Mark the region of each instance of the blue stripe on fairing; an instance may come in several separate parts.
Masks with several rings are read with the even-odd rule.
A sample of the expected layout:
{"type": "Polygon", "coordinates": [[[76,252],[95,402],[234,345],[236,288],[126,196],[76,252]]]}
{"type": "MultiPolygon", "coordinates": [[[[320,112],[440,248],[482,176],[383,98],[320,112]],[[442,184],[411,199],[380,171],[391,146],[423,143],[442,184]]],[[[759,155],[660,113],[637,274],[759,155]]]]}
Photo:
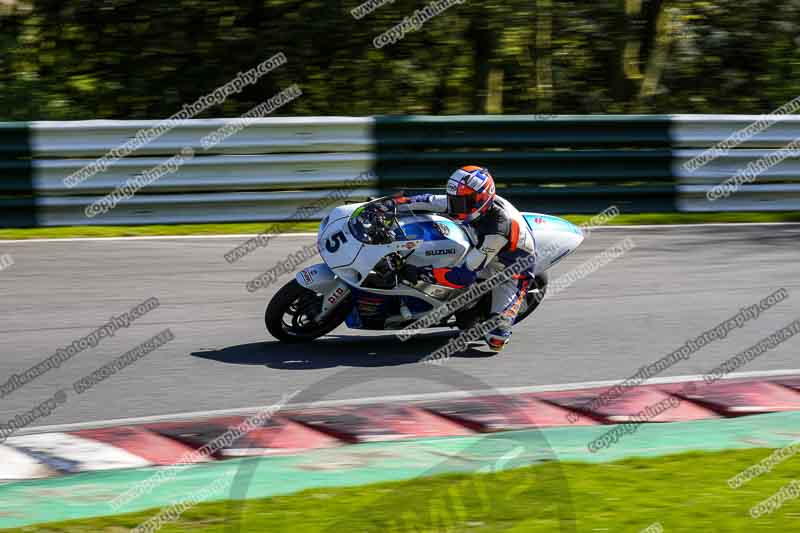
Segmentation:
{"type": "Polygon", "coordinates": [[[439,241],[448,239],[443,235],[436,229],[435,224],[441,224],[447,226],[452,226],[451,231],[457,231],[458,227],[454,222],[448,221],[428,221],[424,222],[415,222],[401,225],[406,235],[406,239],[397,231],[397,241],[410,240],[439,241]]]}
{"type": "Polygon", "coordinates": [[[581,235],[582,233],[581,229],[564,219],[549,215],[531,215],[527,214],[523,215],[528,225],[533,230],[538,229],[546,229],[548,226],[558,230],[565,231],[581,235]],[[535,221],[537,219],[542,219],[543,223],[538,225],[535,221]]]}

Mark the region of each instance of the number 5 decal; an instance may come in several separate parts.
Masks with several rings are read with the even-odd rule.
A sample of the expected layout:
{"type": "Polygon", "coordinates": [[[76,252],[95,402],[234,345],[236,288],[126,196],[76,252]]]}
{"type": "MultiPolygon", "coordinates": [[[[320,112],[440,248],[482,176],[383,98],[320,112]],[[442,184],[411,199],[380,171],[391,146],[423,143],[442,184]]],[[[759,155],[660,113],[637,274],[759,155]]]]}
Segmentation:
{"type": "Polygon", "coordinates": [[[325,246],[328,252],[332,253],[336,253],[338,251],[342,244],[346,244],[347,240],[343,232],[340,231],[333,235],[331,238],[327,239],[325,246]]]}

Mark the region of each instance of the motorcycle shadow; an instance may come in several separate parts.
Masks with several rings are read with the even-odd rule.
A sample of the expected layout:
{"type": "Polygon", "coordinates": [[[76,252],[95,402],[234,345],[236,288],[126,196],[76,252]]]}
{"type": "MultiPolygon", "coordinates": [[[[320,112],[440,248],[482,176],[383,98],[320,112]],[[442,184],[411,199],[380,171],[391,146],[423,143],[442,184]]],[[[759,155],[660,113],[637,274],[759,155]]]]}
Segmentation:
{"type": "MultiPolygon", "coordinates": [[[[457,336],[457,332],[437,332],[413,337],[403,343],[393,335],[385,335],[362,337],[338,335],[330,335],[310,343],[298,344],[287,344],[275,341],[237,345],[215,350],[192,352],[192,356],[228,364],[251,365],[263,365],[273,369],[307,370],[340,367],[372,367],[393,366],[422,363],[425,358],[457,336]]],[[[480,343],[473,343],[465,351],[451,355],[454,358],[484,358],[496,355],[480,343]]]]}

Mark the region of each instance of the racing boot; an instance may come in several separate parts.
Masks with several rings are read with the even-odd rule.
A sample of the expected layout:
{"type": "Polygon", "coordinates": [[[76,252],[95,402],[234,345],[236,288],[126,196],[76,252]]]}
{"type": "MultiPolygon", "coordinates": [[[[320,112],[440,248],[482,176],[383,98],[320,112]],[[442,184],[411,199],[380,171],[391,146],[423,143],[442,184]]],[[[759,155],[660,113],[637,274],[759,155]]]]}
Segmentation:
{"type": "MultiPolygon", "coordinates": [[[[503,317],[500,324],[494,329],[488,332],[484,337],[488,347],[495,352],[500,352],[508,343],[512,334],[511,327],[513,322],[504,317],[503,317]]],[[[503,316],[502,315],[496,314],[491,318],[496,319],[503,316]]]]}

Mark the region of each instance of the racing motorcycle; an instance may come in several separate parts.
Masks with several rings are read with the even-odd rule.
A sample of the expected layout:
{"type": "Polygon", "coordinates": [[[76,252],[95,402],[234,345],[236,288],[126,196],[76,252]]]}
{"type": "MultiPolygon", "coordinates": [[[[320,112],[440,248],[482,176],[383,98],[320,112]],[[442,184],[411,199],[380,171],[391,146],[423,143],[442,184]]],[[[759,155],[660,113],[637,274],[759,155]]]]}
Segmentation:
{"type": "MultiPolygon", "coordinates": [[[[458,266],[475,243],[469,229],[440,214],[403,212],[385,207],[388,196],[362,203],[348,204],[335,208],[321,221],[317,243],[323,262],[304,269],[274,295],[265,312],[266,329],[278,340],[289,343],[309,342],[328,333],[344,322],[351,329],[380,330],[402,330],[467,290],[450,287],[404,275],[408,268],[423,267],[445,268],[458,266]]],[[[585,239],[580,228],[559,217],[534,213],[521,213],[534,237],[536,251],[533,281],[516,319],[517,324],[531,314],[540,304],[547,290],[547,270],[576,249],[585,239]]],[[[490,318],[491,292],[487,292],[429,327],[445,327],[466,330],[490,318]]],[[[481,272],[478,280],[489,278],[489,273],[481,272]]]]}

